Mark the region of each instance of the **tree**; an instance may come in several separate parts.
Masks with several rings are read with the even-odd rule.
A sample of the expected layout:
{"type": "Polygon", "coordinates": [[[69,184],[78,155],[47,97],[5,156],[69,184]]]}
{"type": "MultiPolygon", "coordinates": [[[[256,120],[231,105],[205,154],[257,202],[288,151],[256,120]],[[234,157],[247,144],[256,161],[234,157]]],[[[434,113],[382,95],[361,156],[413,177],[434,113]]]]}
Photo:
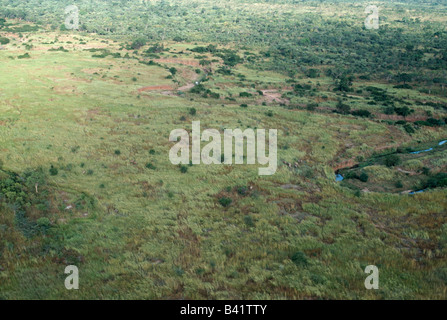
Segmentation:
{"type": "Polygon", "coordinates": [[[146,39],[142,38],[137,38],[139,39],[134,40],[130,46],[131,49],[136,50],[140,49],[142,47],[146,44],[146,39]]]}
{"type": "Polygon", "coordinates": [[[336,86],[335,90],[337,91],[348,92],[352,91],[351,86],[352,86],[353,76],[348,76],[347,74],[343,74],[340,78],[336,80],[336,86]]]}
{"type": "Polygon", "coordinates": [[[413,76],[407,73],[399,73],[396,77],[396,79],[399,83],[402,82],[405,84],[408,82],[411,82],[413,78],[413,76]]]}

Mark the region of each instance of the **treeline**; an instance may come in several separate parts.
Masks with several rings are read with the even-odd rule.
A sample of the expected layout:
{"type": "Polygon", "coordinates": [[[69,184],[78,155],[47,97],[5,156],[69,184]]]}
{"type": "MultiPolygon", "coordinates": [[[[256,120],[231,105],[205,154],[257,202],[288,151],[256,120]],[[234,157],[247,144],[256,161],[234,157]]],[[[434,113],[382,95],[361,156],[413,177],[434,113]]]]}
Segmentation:
{"type": "MultiPolygon", "coordinates": [[[[291,77],[300,72],[316,78],[315,67],[335,73],[363,74],[368,79],[382,79],[403,84],[396,76],[399,72],[409,74],[412,82],[421,83],[428,87],[428,94],[433,89],[444,91],[447,81],[447,32],[440,22],[425,21],[409,16],[406,9],[417,9],[427,16],[436,16],[443,5],[434,1],[415,1],[405,4],[389,3],[398,19],[381,13],[381,26],[379,30],[366,30],[363,24],[364,16],[358,1],[342,1],[347,8],[352,8],[353,16],[345,17],[333,17],[317,12],[322,1],[274,0],[230,0],[218,3],[212,0],[188,1],[179,1],[93,0],[80,0],[75,3],[79,7],[80,30],[105,35],[127,36],[131,38],[142,38],[152,41],[202,41],[222,44],[235,43],[242,47],[247,46],[262,47],[266,61],[263,65],[253,60],[253,66],[288,73],[291,77]],[[292,10],[294,4],[299,8],[303,3],[315,8],[315,12],[300,13],[300,10],[292,10]],[[268,6],[268,4],[278,4],[281,6],[268,6]],[[258,2],[262,7],[252,5],[258,2]],[[417,3],[424,3],[423,7],[417,3]]],[[[28,20],[42,25],[50,24],[53,29],[63,29],[65,18],[64,8],[73,2],[66,0],[0,0],[0,16],[28,20]]]]}

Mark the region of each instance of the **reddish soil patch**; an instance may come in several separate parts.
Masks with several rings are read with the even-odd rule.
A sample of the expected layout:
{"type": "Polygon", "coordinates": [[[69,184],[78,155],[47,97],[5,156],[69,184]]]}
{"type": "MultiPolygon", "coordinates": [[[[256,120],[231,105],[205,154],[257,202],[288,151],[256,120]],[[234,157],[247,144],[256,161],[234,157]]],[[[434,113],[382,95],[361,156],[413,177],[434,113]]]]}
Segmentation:
{"type": "Polygon", "coordinates": [[[382,120],[394,120],[392,121],[404,120],[408,122],[423,121],[427,120],[427,116],[418,116],[416,115],[404,117],[399,115],[391,115],[379,114],[375,114],[376,118],[382,120]]]}
{"type": "Polygon", "coordinates": [[[274,102],[275,101],[279,103],[287,104],[289,102],[287,99],[283,99],[282,96],[282,94],[276,90],[260,90],[262,91],[264,100],[270,103],[274,102]]]}
{"type": "Polygon", "coordinates": [[[170,90],[174,90],[174,88],[168,85],[160,85],[156,86],[151,86],[143,87],[137,90],[140,92],[147,91],[152,91],[165,90],[163,91],[170,90]]]}
{"type": "Polygon", "coordinates": [[[337,164],[334,167],[333,165],[333,170],[336,171],[345,168],[349,168],[354,166],[358,163],[354,160],[352,159],[350,159],[337,164]]]}

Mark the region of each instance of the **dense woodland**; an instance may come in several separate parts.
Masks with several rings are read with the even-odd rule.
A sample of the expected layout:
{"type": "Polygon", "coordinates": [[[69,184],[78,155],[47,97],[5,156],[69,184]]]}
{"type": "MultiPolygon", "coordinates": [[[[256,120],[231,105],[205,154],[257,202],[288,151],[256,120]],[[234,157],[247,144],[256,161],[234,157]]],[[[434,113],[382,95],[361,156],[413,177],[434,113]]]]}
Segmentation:
{"type": "MultiPolygon", "coordinates": [[[[444,89],[447,83],[447,32],[443,23],[435,21],[420,20],[418,10],[427,13],[445,12],[445,5],[440,1],[422,1],[390,2],[390,8],[380,13],[381,25],[380,30],[366,30],[362,19],[353,20],[353,15],[344,16],[331,12],[323,14],[319,6],[326,4],[321,1],[254,1],[239,1],[205,2],[187,1],[178,3],[174,1],[143,1],[124,0],[120,1],[75,1],[80,11],[80,30],[110,36],[126,36],[155,41],[173,40],[178,41],[210,41],[222,44],[234,43],[240,47],[261,47],[264,55],[272,58],[266,63],[256,66],[288,73],[292,76],[299,72],[307,72],[315,67],[338,78],[343,74],[359,74],[368,79],[379,79],[403,84],[401,74],[406,74],[409,79],[433,90],[444,89]],[[301,3],[315,7],[315,12],[309,12],[305,15],[294,13],[293,6],[301,3]],[[278,8],[262,4],[279,4],[278,8]]],[[[7,18],[16,18],[32,21],[39,25],[50,24],[53,29],[64,29],[64,9],[72,1],[15,1],[1,0],[0,5],[0,15],[7,18]]],[[[363,17],[364,6],[353,1],[339,1],[347,4],[359,17],[363,17]]],[[[256,64],[256,57],[252,57],[253,63],[256,64]]]]}

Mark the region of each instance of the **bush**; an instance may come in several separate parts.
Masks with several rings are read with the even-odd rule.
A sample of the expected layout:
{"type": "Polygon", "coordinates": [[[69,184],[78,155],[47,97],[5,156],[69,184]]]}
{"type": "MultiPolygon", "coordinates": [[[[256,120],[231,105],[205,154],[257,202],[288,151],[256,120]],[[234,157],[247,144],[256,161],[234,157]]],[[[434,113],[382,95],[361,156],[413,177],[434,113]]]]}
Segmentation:
{"type": "Polygon", "coordinates": [[[147,168],[153,170],[157,169],[156,168],[152,163],[148,163],[144,166],[147,168]]]}
{"type": "Polygon", "coordinates": [[[315,111],[318,106],[318,104],[316,103],[310,103],[312,104],[308,104],[306,107],[307,110],[310,111],[315,111]]]}
{"type": "Polygon", "coordinates": [[[400,164],[401,162],[401,160],[399,156],[395,154],[393,154],[386,157],[384,162],[387,167],[392,167],[400,164]]]}
{"type": "Polygon", "coordinates": [[[5,45],[9,43],[10,41],[9,39],[4,37],[0,37],[0,43],[1,45],[5,45]]]}
{"type": "Polygon", "coordinates": [[[255,225],[254,221],[252,217],[248,215],[247,215],[245,216],[244,217],[244,223],[249,227],[255,227],[255,225]]]}
{"type": "Polygon", "coordinates": [[[199,85],[196,85],[192,88],[190,90],[191,93],[200,93],[206,90],[204,86],[201,84],[197,84],[199,85]]]}
{"type": "Polygon", "coordinates": [[[213,92],[209,93],[210,97],[210,98],[216,99],[219,99],[220,98],[220,94],[218,93],[213,92]]]}
{"type": "Polygon", "coordinates": [[[170,69],[169,67],[169,71],[173,76],[177,73],[177,69],[175,67],[171,67],[170,69]]]}
{"type": "Polygon", "coordinates": [[[238,189],[237,190],[238,194],[243,195],[241,196],[246,196],[248,194],[248,190],[250,190],[245,186],[240,186],[236,188],[238,189]]]}
{"type": "Polygon", "coordinates": [[[298,251],[292,255],[290,259],[291,259],[293,263],[297,266],[306,266],[308,263],[307,257],[304,252],[298,251]]]}
{"type": "Polygon", "coordinates": [[[384,113],[388,115],[391,115],[395,113],[395,108],[393,107],[387,106],[389,107],[385,107],[384,109],[384,113]]]}
{"type": "Polygon", "coordinates": [[[429,178],[425,185],[425,189],[426,188],[447,187],[447,173],[443,173],[441,172],[432,177],[429,178]]]}
{"type": "Polygon", "coordinates": [[[196,115],[197,110],[194,108],[190,108],[189,113],[189,114],[194,116],[195,115],[196,115]]]}
{"type": "Polygon", "coordinates": [[[24,55],[20,55],[16,58],[21,59],[31,58],[32,57],[28,54],[30,53],[25,53],[24,55]]]}
{"type": "Polygon", "coordinates": [[[337,112],[343,114],[349,114],[351,109],[350,106],[347,105],[342,103],[343,102],[339,101],[336,107],[337,112]]]}
{"type": "Polygon", "coordinates": [[[218,200],[219,202],[223,207],[227,207],[232,203],[232,199],[227,197],[222,197],[218,200]]]}
{"type": "Polygon", "coordinates": [[[245,108],[249,107],[248,106],[247,104],[241,104],[240,107],[245,108]]]}
{"type": "Polygon", "coordinates": [[[114,151],[115,155],[120,155],[121,154],[120,149],[119,151],[118,149],[114,151]]]}
{"type": "Polygon", "coordinates": [[[367,182],[369,178],[368,174],[366,172],[362,172],[359,177],[359,180],[363,182],[367,182]]]}
{"type": "Polygon", "coordinates": [[[415,131],[413,127],[409,124],[405,124],[403,127],[405,131],[409,134],[413,134],[415,131]]]}
{"type": "Polygon", "coordinates": [[[52,164],[49,170],[51,176],[56,176],[58,174],[58,170],[59,169],[55,168],[52,164]]]}
{"type": "Polygon", "coordinates": [[[415,111],[411,109],[410,110],[407,106],[403,106],[405,107],[397,108],[394,109],[397,114],[402,116],[405,117],[409,115],[415,111]]]}
{"type": "Polygon", "coordinates": [[[187,166],[183,166],[183,164],[180,168],[181,173],[186,173],[188,171],[188,167],[187,166]]]}
{"type": "Polygon", "coordinates": [[[430,126],[442,126],[444,123],[444,121],[432,118],[428,118],[427,120],[427,124],[428,122],[430,126]]]}
{"type": "Polygon", "coordinates": [[[368,110],[360,109],[361,110],[356,110],[351,113],[351,114],[355,116],[366,117],[370,117],[371,115],[371,114],[368,110]]]}
{"type": "Polygon", "coordinates": [[[45,217],[42,217],[40,218],[36,221],[38,225],[38,226],[46,228],[49,228],[51,225],[51,223],[49,219],[45,217]]]}

